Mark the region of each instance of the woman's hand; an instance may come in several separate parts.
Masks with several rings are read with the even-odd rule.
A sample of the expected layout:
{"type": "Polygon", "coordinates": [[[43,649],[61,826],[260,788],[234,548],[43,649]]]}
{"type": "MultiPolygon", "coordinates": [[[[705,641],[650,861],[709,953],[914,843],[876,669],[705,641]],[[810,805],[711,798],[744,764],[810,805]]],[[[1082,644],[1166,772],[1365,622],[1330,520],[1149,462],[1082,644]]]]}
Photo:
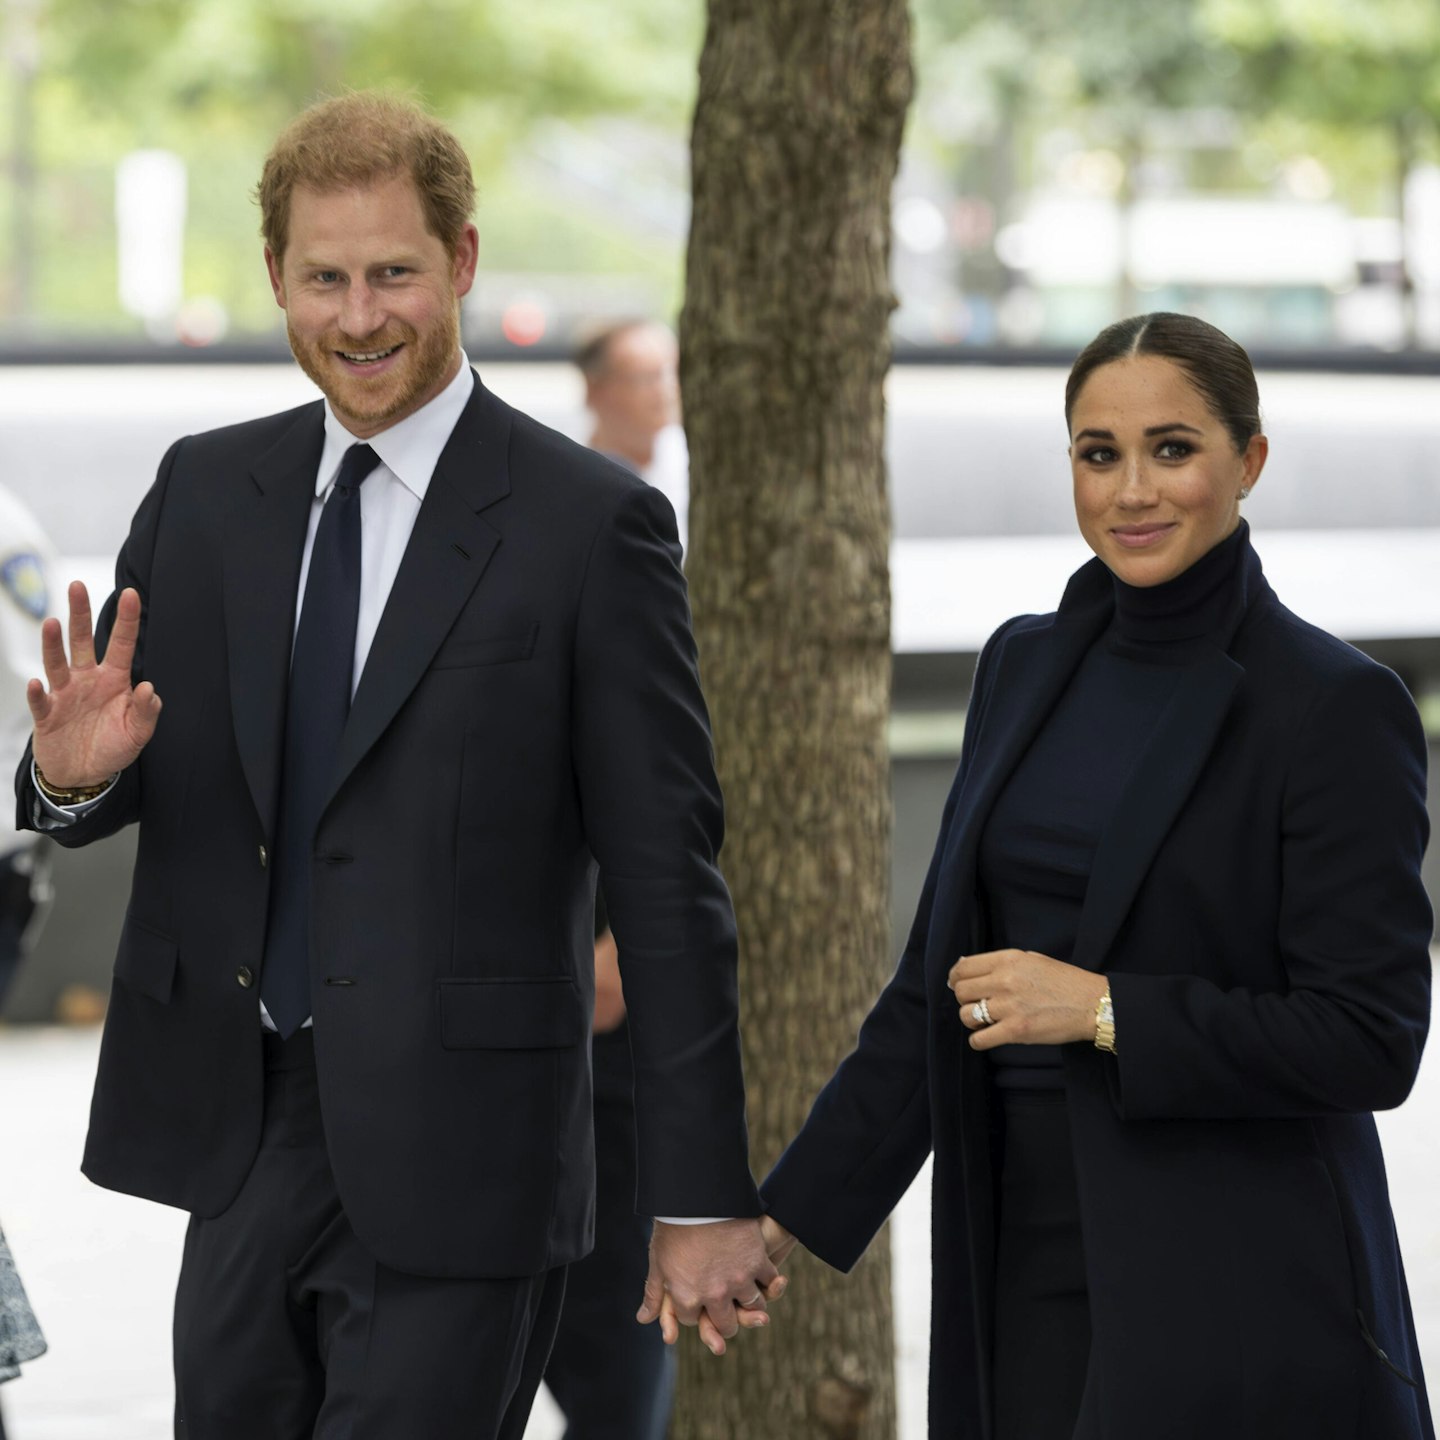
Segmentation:
{"type": "Polygon", "coordinates": [[[960,957],[949,972],[948,983],[958,1003],[963,1024],[973,1032],[969,1044],[978,1051],[1008,1044],[1057,1044],[1095,1040],[1097,1006],[1108,986],[1105,977],[1035,952],[1007,949],[960,957]],[[983,1000],[991,1021],[988,1025],[975,1009],[983,1000]]]}

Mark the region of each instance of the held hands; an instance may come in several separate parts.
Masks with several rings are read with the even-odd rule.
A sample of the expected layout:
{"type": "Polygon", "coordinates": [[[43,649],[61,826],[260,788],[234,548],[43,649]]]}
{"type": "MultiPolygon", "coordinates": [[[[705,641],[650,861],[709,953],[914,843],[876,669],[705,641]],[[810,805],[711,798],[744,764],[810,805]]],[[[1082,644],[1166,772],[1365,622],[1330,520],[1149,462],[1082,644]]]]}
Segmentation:
{"type": "Polygon", "coordinates": [[[650,1270],[637,1320],[643,1324],[659,1319],[665,1344],[675,1344],[681,1325],[698,1326],[703,1343],[717,1356],[725,1354],[726,1342],[742,1329],[768,1326],[767,1301],[780,1298],[787,1283],[773,1262],[776,1247],[786,1255],[796,1242],[767,1220],[737,1219],[683,1227],[655,1221],[650,1253],[650,1270]],[[789,1245],[780,1242],[777,1233],[785,1235],[789,1245]]]}
{"type": "Polygon", "coordinates": [[[949,972],[948,983],[958,1003],[962,1022],[972,1033],[969,1044],[978,1051],[1008,1044],[1058,1044],[1095,1040],[1097,1006],[1107,987],[1105,977],[1035,952],[1007,949],[960,957],[949,972]],[[980,1015],[975,1008],[984,1002],[980,1015]],[[988,1010],[990,1024],[983,1018],[988,1010]]]}
{"type": "Polygon", "coordinates": [[[89,596],[83,583],[73,581],[68,590],[70,658],[68,664],[59,619],[47,618],[42,628],[42,659],[46,680],[30,679],[26,694],[34,725],[33,753],[36,765],[50,784],[67,789],[100,784],[131,764],[154,733],[162,704],[148,680],[131,689],[131,669],[139,634],[141,604],[138,592],[127,587],[118,598],[116,616],[103,662],[96,662],[89,596]]]}

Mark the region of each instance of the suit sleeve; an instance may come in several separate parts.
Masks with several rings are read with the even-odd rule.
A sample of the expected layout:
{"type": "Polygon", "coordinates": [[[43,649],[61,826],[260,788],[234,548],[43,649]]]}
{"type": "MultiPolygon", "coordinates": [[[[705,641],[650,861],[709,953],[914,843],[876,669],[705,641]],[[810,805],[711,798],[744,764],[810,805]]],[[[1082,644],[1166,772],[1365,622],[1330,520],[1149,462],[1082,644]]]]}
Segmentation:
{"type": "Polygon", "coordinates": [[[913,1180],[933,1146],[929,1093],[928,1038],[930,1004],[925,965],[933,906],[958,799],[982,723],[988,695],[993,653],[1008,625],[989,640],[977,664],[960,763],[945,806],[936,845],[906,945],[893,976],[863,1024],[855,1047],[817,1098],[808,1119],[761,1187],[765,1208],[811,1251],[836,1269],[851,1270],[913,1180]]]}
{"type": "MultiPolygon", "coordinates": [[[[129,534],[117,558],[115,588],[101,610],[95,625],[96,655],[103,659],[115,618],[119,594],[126,587],[136,588],[142,603],[141,628],[132,670],[132,685],[144,679],[145,630],[150,600],[150,577],[164,499],[182,442],[177,440],[163,458],[156,479],[135,514],[129,534]]],[[[115,833],[138,818],[140,805],[140,767],[137,761],[122,772],[116,784],[95,807],[70,824],[45,829],[48,836],[66,848],[77,848],[115,833]]],[[[17,828],[28,830],[38,829],[34,815],[38,801],[31,773],[32,749],[28,743],[15,776],[17,828]]]]}
{"type": "Polygon", "coordinates": [[[738,1024],[736,931],[732,905],[717,863],[723,836],[723,809],[699,675],[673,513],[659,492],[638,487],[627,490],[594,539],[585,577],[575,643],[574,760],[587,838],[600,867],[625,988],[635,1072],[639,1213],[678,1216],[754,1216],[760,1210],[750,1169],[738,1024]]]}
{"type": "Polygon", "coordinates": [[[1428,1028],[1432,918],[1420,871],[1429,826],[1425,802],[1425,741],[1415,708],[1396,676],[1377,665],[1356,666],[1311,705],[1295,741],[1285,780],[1277,943],[1289,987],[1281,994],[1223,989],[1197,976],[1116,974],[1111,977],[1118,1038],[1115,1095],[1127,1119],[1284,1117],[1373,1111],[1400,1105],[1414,1082],[1428,1028]]]}

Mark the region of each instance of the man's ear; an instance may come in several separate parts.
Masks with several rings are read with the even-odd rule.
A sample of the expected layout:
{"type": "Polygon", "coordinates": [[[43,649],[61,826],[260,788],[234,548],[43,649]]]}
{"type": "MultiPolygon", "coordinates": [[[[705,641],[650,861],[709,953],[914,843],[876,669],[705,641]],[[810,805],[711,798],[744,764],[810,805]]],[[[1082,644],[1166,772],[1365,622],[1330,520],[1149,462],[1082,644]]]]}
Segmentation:
{"type": "Polygon", "coordinates": [[[277,304],[282,309],[286,309],[286,298],[280,263],[270,248],[266,246],[264,250],[264,258],[273,293],[277,304]]]}
{"type": "Polygon", "coordinates": [[[473,286],[478,260],[478,232],[474,223],[467,223],[458,238],[452,262],[452,283],[457,298],[463,298],[473,286]]]}

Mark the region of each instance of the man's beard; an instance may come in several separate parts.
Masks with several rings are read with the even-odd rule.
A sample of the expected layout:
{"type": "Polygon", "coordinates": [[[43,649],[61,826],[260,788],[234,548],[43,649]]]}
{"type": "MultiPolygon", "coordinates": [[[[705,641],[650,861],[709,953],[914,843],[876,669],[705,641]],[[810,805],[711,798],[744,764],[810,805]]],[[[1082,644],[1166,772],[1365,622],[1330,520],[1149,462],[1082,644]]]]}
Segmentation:
{"type": "Polygon", "coordinates": [[[354,341],[337,331],[316,342],[307,342],[297,335],[287,316],[287,336],[296,362],[327,398],[339,419],[349,418],[368,426],[381,425],[418,407],[416,402],[437,393],[460,346],[458,306],[449,309],[423,334],[407,324],[392,322],[381,334],[354,341]],[[334,352],[371,353],[387,350],[397,345],[405,346],[402,367],[380,378],[381,383],[370,392],[363,375],[357,377],[339,369],[334,352]]]}

